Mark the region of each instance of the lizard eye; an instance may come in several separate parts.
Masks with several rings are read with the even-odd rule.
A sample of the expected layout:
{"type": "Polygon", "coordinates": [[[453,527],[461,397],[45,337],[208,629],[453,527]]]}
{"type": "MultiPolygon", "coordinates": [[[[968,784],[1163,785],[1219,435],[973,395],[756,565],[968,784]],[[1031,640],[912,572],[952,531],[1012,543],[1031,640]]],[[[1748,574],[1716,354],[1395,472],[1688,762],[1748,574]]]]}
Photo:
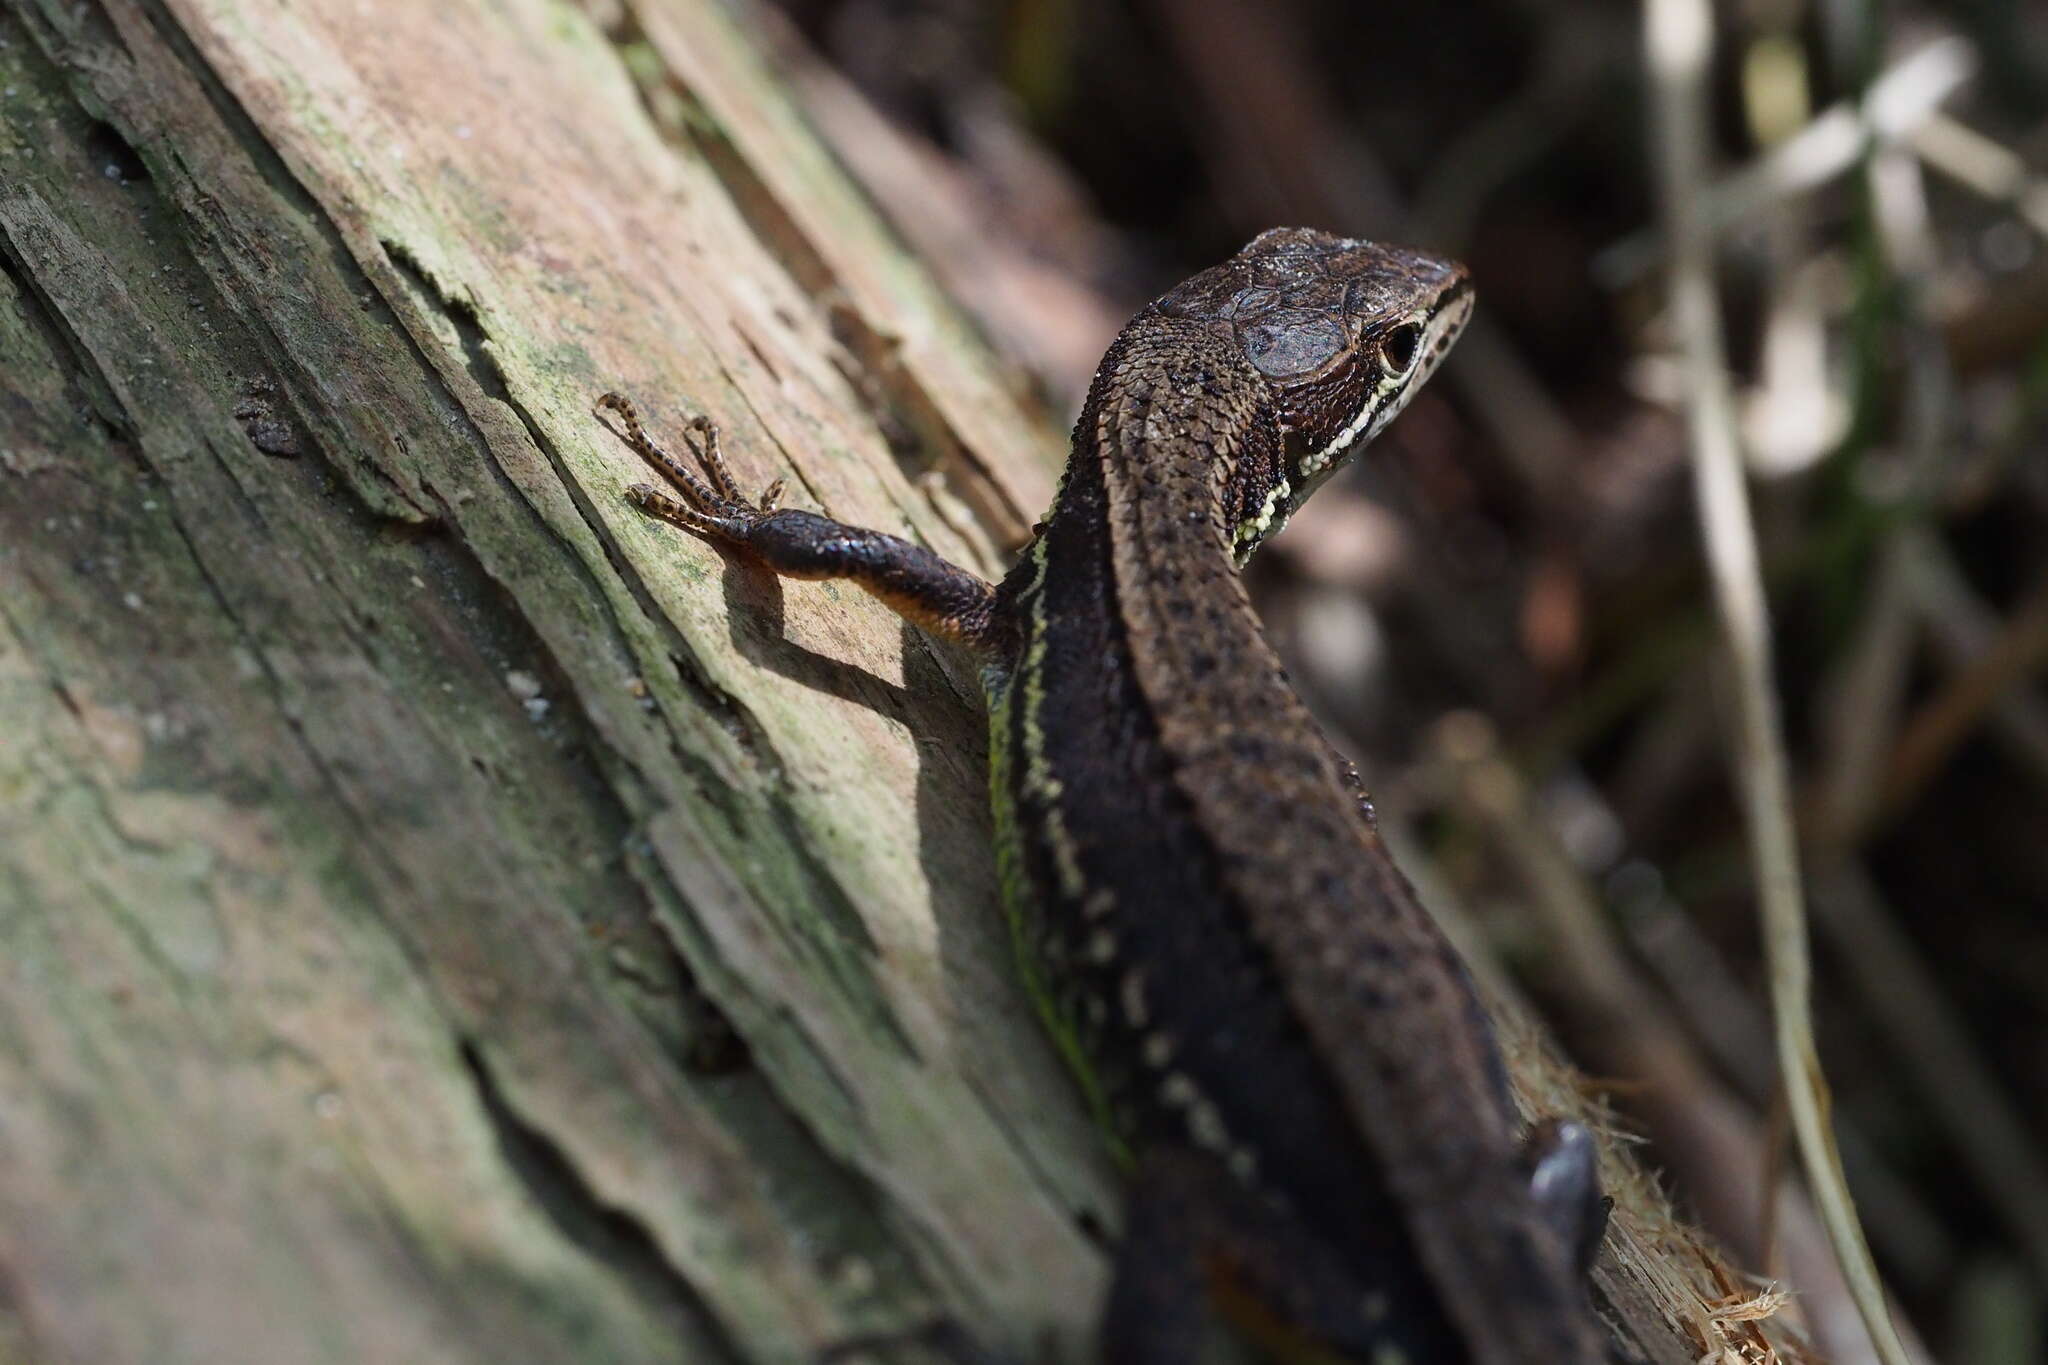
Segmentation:
{"type": "Polygon", "coordinates": [[[1412,368],[1417,358],[1423,337],[1423,328],[1419,323],[1407,322],[1393,329],[1381,343],[1381,353],[1389,378],[1404,375],[1412,368]]]}

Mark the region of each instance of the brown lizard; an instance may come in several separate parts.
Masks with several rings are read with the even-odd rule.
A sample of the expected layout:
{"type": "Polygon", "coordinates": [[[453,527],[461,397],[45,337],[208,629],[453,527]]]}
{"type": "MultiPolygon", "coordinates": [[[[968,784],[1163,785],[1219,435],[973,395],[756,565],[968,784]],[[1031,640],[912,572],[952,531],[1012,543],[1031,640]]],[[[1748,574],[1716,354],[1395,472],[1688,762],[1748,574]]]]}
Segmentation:
{"type": "Polygon", "coordinates": [[[1238,569],[1309,493],[1393,419],[1437,365],[1469,316],[1473,296],[1463,268],[1430,255],[1306,230],[1277,228],[1143,308],[1104,357],[1077,426],[1061,491],[1028,552],[998,586],[898,538],[742,495],[701,417],[700,474],[650,443],[623,398],[604,396],[629,441],[681,495],[637,484],[632,500],[792,578],[849,578],[926,630],[978,655],[989,704],[999,866],[1027,986],[1130,1173],[1131,1192],[1101,1340],[1113,1362],[1192,1362],[1218,1322],[1276,1356],[1487,1365],[1592,1365],[1608,1355],[1581,1277],[1602,1225],[1592,1136],[1578,1125],[1549,1125],[1521,1140],[1496,1042],[1467,972],[1386,852],[1354,768],[1335,753],[1289,684],[1255,617],[1238,569]]]}

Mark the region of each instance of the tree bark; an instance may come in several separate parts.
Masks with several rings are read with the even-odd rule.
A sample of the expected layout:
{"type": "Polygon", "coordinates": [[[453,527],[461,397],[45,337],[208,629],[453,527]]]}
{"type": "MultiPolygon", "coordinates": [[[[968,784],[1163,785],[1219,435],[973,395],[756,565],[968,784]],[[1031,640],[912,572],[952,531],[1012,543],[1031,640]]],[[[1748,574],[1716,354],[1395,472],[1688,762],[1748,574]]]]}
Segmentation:
{"type": "Polygon", "coordinates": [[[1116,1225],[1114,1177],[1014,982],[987,849],[983,721],[972,671],[854,591],[778,583],[636,513],[621,492],[644,474],[589,413],[615,387],[673,442],[692,412],[714,416],[743,481],[788,477],[792,503],[911,536],[993,575],[1049,497],[1059,438],[1025,418],[983,349],[826,158],[715,4],[676,0],[599,21],[549,0],[370,5],[337,0],[7,0],[0,22],[0,1050],[0,1363],[804,1360],[838,1341],[952,1320],[1017,1358],[1082,1355],[1105,1265],[1086,1224],[1116,1225]]]}

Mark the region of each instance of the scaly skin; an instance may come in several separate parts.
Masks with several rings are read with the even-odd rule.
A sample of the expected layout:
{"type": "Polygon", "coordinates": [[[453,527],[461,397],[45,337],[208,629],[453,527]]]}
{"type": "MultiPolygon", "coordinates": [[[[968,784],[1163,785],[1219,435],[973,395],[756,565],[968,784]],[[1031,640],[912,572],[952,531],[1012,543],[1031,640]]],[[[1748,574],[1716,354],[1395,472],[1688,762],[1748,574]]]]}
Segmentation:
{"type": "Polygon", "coordinates": [[[1471,310],[1463,269],[1417,253],[1300,230],[1273,230],[1140,311],[1105,356],[1078,424],[1062,489],[1032,548],[996,587],[905,541],[741,497],[710,439],[701,455],[709,482],[657,451],[614,395],[630,443],[672,479],[684,502],[642,484],[630,493],[639,506],[732,545],[787,577],[848,577],[927,630],[977,651],[988,691],[999,867],[1027,987],[1132,1176],[1132,1199],[1102,1339],[1109,1361],[1192,1361],[1215,1320],[1277,1357],[1511,1365],[1606,1359],[1575,1260],[1598,1225],[1590,1138],[1576,1127],[1549,1130],[1540,1168],[1519,1140],[1498,1049],[1466,972],[1382,847],[1354,772],[1333,751],[1290,686],[1251,609],[1238,567],[1309,492],[1389,421],[1433,370],[1471,310]]]}

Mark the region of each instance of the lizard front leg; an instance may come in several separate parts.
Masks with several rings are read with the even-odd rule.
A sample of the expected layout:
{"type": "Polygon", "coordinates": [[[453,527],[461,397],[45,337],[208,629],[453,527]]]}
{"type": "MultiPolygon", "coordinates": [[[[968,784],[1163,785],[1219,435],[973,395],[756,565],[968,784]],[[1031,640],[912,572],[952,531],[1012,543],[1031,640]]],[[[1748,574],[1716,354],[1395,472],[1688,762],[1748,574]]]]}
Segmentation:
{"type": "Polygon", "coordinates": [[[694,470],[654,443],[645,433],[630,402],[613,392],[598,399],[596,413],[615,412],[624,429],[615,433],[663,477],[680,497],[644,482],[628,487],[627,497],[642,510],[734,548],[779,575],[797,579],[844,579],[852,582],[931,635],[961,643],[986,662],[1006,659],[1014,647],[1014,628],[999,607],[994,586],[922,546],[888,534],[841,523],[813,513],[776,507],[784,485],[778,479],[755,501],[741,491],[723,457],[717,427],[703,415],[692,419],[690,449],[703,471],[694,470]]]}

